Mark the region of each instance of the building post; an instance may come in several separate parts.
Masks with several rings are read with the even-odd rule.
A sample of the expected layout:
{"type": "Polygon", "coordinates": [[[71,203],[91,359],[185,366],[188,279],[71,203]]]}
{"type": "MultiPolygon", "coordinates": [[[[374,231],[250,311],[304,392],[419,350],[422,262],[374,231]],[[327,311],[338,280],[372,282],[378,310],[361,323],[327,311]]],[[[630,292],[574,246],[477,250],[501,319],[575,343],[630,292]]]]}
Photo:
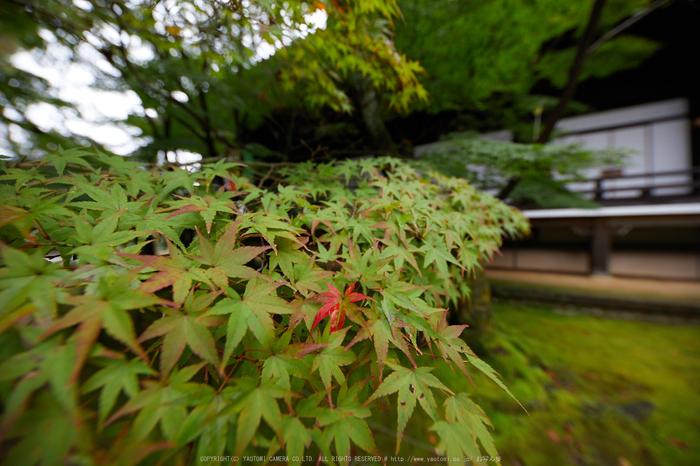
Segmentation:
{"type": "Polygon", "coordinates": [[[606,223],[605,219],[596,219],[593,228],[591,246],[591,275],[609,275],[609,260],[611,248],[611,236],[610,231],[606,223]]]}

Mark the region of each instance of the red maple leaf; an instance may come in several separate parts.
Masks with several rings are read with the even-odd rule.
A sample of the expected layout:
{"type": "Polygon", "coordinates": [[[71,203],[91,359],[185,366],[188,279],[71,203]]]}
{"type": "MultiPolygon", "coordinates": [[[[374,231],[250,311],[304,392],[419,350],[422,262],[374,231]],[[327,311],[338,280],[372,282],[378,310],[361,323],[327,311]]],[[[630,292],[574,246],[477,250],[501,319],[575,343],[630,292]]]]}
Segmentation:
{"type": "Polygon", "coordinates": [[[321,320],[330,315],[331,319],[330,334],[342,328],[345,318],[345,313],[347,306],[354,302],[362,300],[369,300],[376,301],[370,297],[357,292],[352,292],[356,282],[351,283],[343,294],[331,284],[327,282],[329,291],[320,294],[320,301],[325,303],[318,312],[314,320],[311,330],[313,330],[317,324],[319,324],[321,320]]]}

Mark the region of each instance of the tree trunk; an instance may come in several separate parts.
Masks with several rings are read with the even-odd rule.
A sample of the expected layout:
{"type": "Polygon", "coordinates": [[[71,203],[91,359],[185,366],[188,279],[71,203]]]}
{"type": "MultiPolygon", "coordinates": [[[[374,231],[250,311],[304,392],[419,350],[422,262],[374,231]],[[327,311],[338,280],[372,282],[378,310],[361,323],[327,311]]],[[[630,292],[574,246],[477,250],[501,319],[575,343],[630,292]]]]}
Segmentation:
{"type": "Polygon", "coordinates": [[[369,79],[360,76],[356,81],[360,107],[364,124],[370,136],[374,149],[384,152],[392,153],[395,149],[392,139],[381,116],[381,110],[379,98],[376,90],[369,79]]]}
{"type": "Polygon", "coordinates": [[[567,82],[556,107],[548,117],[544,128],[539,137],[538,142],[543,143],[548,142],[556,124],[563,116],[569,103],[573,99],[585,60],[589,53],[589,48],[592,43],[599,25],[605,3],[605,0],[595,0],[585,31],[580,43],[574,60],[569,70],[569,74],[567,82]]]}
{"type": "Polygon", "coordinates": [[[471,291],[471,297],[461,302],[455,317],[459,324],[466,324],[470,326],[462,333],[462,337],[470,347],[474,351],[479,355],[487,353],[494,336],[493,312],[491,306],[491,293],[490,284],[487,278],[484,270],[481,268],[475,271],[474,277],[469,280],[469,284],[471,291]]]}

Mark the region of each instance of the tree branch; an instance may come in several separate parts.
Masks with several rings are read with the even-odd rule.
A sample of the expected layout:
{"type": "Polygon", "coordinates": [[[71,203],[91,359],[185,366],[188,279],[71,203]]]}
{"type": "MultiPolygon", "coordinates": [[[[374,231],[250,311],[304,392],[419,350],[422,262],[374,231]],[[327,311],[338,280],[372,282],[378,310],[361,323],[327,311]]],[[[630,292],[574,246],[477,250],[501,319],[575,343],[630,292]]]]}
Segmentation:
{"type": "Polygon", "coordinates": [[[603,9],[605,4],[605,0],[595,0],[585,31],[578,48],[577,53],[570,69],[568,79],[559,101],[557,105],[548,118],[545,126],[537,142],[544,143],[549,141],[555,125],[564,114],[569,102],[573,99],[580,75],[583,69],[583,65],[588,54],[588,50],[599,24],[603,9]]]}
{"type": "Polygon", "coordinates": [[[621,23],[603,36],[594,43],[587,49],[586,54],[590,55],[602,45],[616,36],[652,12],[665,4],[670,2],[672,0],[657,0],[656,2],[639,11],[626,20],[621,23]]]}

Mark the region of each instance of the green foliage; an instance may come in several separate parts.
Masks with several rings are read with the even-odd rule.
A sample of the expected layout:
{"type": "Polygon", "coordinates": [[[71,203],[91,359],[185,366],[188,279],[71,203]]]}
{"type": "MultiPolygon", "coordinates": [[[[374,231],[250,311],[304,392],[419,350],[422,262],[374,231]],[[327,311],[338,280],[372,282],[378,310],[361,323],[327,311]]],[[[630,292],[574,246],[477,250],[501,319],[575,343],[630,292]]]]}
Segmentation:
{"type": "MultiPolygon", "coordinates": [[[[631,36],[623,36],[605,43],[588,58],[580,79],[582,81],[590,77],[603,78],[616,72],[637,67],[649,56],[660,48],[660,44],[641,37],[631,36]]],[[[554,86],[561,88],[565,86],[568,76],[569,69],[576,53],[576,49],[570,48],[550,53],[541,60],[535,68],[542,77],[547,77],[554,86]]]]}
{"type": "Polygon", "coordinates": [[[4,460],[13,464],[53,464],[76,462],[87,464],[198,463],[201,456],[287,454],[292,465],[303,455],[346,456],[358,451],[381,454],[366,421],[387,396],[396,398],[400,413],[396,450],[417,403],[430,416],[441,439],[441,452],[479,455],[477,439],[488,454],[495,454],[484,413],[462,393],[452,393],[417,356],[431,354],[456,364],[467,385],[468,370],[475,368],[505,387],[488,365],[478,358],[459,337],[465,326],[448,326],[445,309],[469,294],[465,277],[498,248],[503,234],[517,235],[528,231],[524,216],[461,180],[430,172],[420,173],[394,158],[364,159],[339,163],[278,168],[270,185],[257,187],[240,174],[247,168],[221,162],[191,173],[178,167],[144,167],[122,158],[72,150],[35,162],[1,162],[0,287],[0,397],[4,412],[0,428],[4,460]],[[227,190],[212,183],[216,175],[225,175],[227,190]]]}
{"type": "MultiPolygon", "coordinates": [[[[269,1],[177,1],[151,0],[113,4],[97,0],[84,1],[76,7],[71,0],[14,0],[0,7],[0,27],[8,36],[6,54],[25,49],[38,56],[51,45],[52,49],[89,67],[96,78],[95,88],[136,92],[147,113],[130,116],[128,123],[140,129],[147,145],[138,151],[140,156],[155,161],[157,151],[188,150],[212,157],[243,149],[267,156],[279,155],[251,141],[249,134],[281,107],[307,108],[312,112],[327,108],[348,112],[355,108],[346,86],[347,80],[354,75],[365,77],[379,90],[385,92],[391,106],[405,109],[409,103],[426,98],[426,92],[415,76],[423,70],[415,61],[407,60],[394,49],[390,22],[400,14],[395,0],[369,0],[342,2],[269,1]],[[325,14],[329,17],[324,30],[309,19],[314,14],[317,20],[325,14]],[[86,50],[101,58],[98,68],[85,57],[86,50]]],[[[0,80],[0,97],[4,106],[16,113],[15,121],[0,116],[6,125],[20,125],[36,136],[41,149],[61,138],[54,134],[51,139],[22,115],[31,103],[46,102],[57,107],[66,105],[46,92],[47,83],[0,60],[0,72],[19,84],[14,88],[0,80]]],[[[29,155],[31,147],[18,148],[15,153],[29,155]]]]}
{"type": "Polygon", "coordinates": [[[517,203],[530,203],[542,207],[593,207],[595,203],[567,190],[565,184],[570,182],[584,180],[583,173],[586,169],[605,166],[621,166],[631,150],[623,148],[616,148],[601,150],[588,149],[576,144],[565,145],[547,144],[530,144],[491,140],[479,137],[477,133],[453,133],[431,147],[430,151],[423,155],[419,165],[427,166],[449,176],[454,176],[467,179],[480,189],[503,189],[511,178],[518,177],[521,181],[508,198],[517,203]]]}
{"type": "MultiPolygon", "coordinates": [[[[464,109],[482,116],[479,121],[468,121],[468,127],[481,130],[496,130],[505,127],[516,129],[520,136],[529,140],[530,135],[520,127],[521,121],[531,115],[533,110],[544,103],[547,107],[554,106],[530,93],[537,83],[547,82],[558,88],[563,87],[591,10],[592,0],[532,0],[495,0],[491,1],[459,0],[436,2],[428,0],[401,0],[400,4],[405,21],[396,24],[396,48],[422,65],[428,74],[420,79],[430,95],[430,106],[425,109],[434,113],[443,110],[464,109]],[[484,122],[484,114],[496,120],[489,124],[484,122]]],[[[618,71],[637,66],[659,48],[658,44],[646,39],[626,34],[611,39],[587,58],[581,78],[608,76],[618,71]]],[[[652,3],[648,0],[608,0],[596,36],[600,37],[638,10],[652,3]]]]}

